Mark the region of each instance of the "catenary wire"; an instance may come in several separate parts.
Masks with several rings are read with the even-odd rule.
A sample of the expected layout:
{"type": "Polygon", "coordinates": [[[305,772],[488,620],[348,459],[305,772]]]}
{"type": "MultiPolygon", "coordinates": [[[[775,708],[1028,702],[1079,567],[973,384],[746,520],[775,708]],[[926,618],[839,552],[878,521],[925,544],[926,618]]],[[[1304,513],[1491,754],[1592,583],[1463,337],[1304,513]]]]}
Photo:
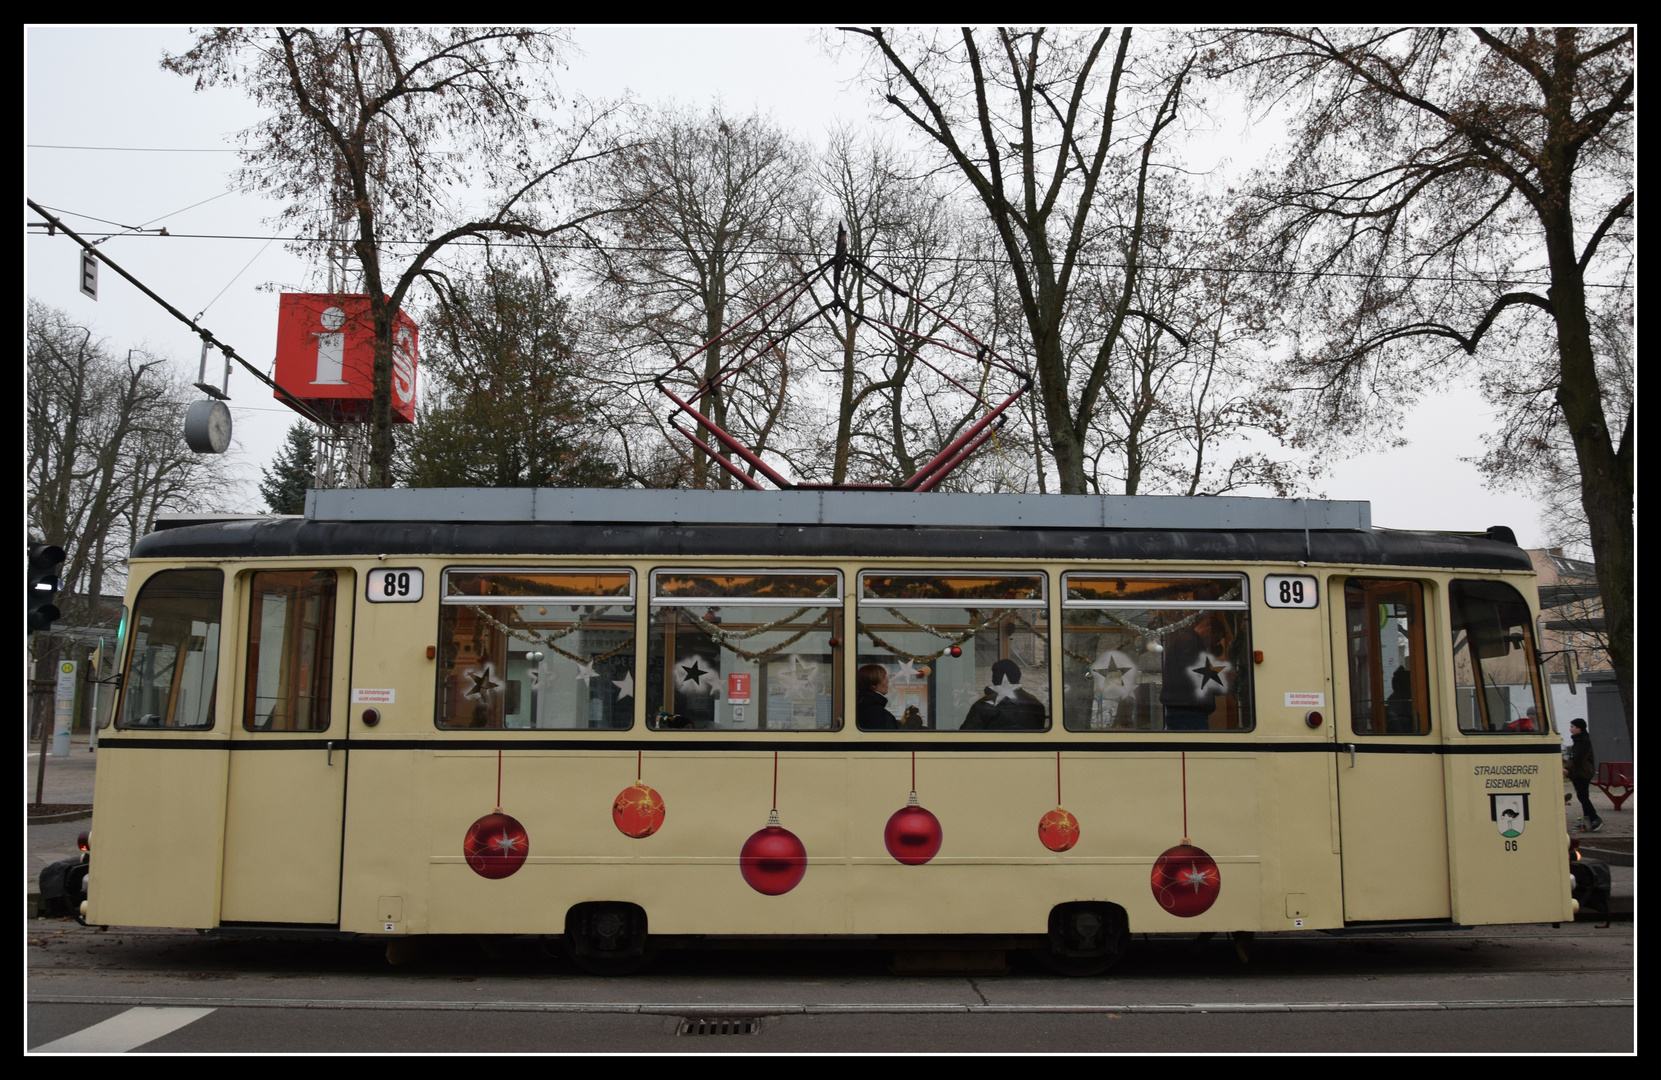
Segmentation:
{"type": "MultiPolygon", "coordinates": [[[[1495,286],[1527,286],[1550,287],[1551,281],[1503,277],[1492,278],[1452,275],[1419,275],[1237,266],[1172,264],[1143,261],[1139,267],[1151,270],[1279,275],[1298,277],[1334,277],[1481,284],[1495,286]]],[[[674,254],[683,248],[634,245],[599,245],[575,243],[530,243],[510,241],[456,240],[447,246],[568,250],[572,251],[595,250],[624,253],[674,254]]],[[[170,233],[165,239],[250,240],[281,241],[291,243],[350,244],[348,238],[315,236],[285,236],[254,234],[170,233]]],[[[1007,261],[1001,258],[966,256],[921,256],[921,261],[940,264],[997,265],[1007,261]]],[[[787,248],[754,248],[743,252],[750,255],[817,259],[824,257],[824,252],[787,248]]],[[[1074,265],[1081,268],[1122,268],[1122,263],[1080,259],[1074,265]]],[[[421,246],[429,241],[384,238],[379,242],[388,246],[421,246]]],[[[1631,283],[1584,282],[1587,288],[1631,289],[1631,283]]],[[[103,234],[88,232],[89,237],[124,236],[128,234],[103,234]]],[[[67,211],[58,211],[86,217],[90,216],[67,211]]]]}

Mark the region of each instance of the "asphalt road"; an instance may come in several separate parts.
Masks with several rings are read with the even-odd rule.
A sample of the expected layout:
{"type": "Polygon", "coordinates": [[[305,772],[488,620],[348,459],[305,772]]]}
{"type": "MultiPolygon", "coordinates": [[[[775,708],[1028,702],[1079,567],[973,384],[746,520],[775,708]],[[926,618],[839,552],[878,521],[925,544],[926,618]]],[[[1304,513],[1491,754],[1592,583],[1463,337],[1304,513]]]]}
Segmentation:
{"type": "Polygon", "coordinates": [[[1343,937],[1312,934],[1259,939],[1243,964],[1228,941],[1139,936],[1125,961],[1105,977],[1057,977],[1016,955],[1006,974],[894,975],[888,952],[694,951],[666,953],[648,975],[611,979],[591,977],[541,955],[530,940],[434,941],[425,954],[395,968],[368,942],[90,931],[71,922],[35,921],[29,935],[26,1045],[31,1053],[700,1053],[1631,1053],[1635,1047],[1632,923],[1599,929],[1587,923],[1414,935],[1343,937]],[[682,1034],[687,1019],[737,1020],[738,1033],[682,1034]]]}

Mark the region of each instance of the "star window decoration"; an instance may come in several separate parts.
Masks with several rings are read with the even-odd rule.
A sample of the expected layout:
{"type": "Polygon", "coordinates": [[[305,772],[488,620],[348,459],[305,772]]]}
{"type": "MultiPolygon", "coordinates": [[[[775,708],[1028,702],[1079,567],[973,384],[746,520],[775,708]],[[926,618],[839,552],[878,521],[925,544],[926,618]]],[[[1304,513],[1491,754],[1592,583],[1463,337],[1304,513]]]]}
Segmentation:
{"type": "Polygon", "coordinates": [[[486,695],[501,685],[492,678],[493,672],[487,662],[481,669],[464,673],[473,681],[472,687],[465,692],[465,696],[477,698],[483,700],[486,695]]]}
{"type": "Polygon", "coordinates": [[[1233,674],[1233,664],[1226,659],[1218,658],[1207,652],[1202,652],[1200,664],[1189,670],[1196,694],[1225,694],[1229,692],[1229,683],[1233,674]]]}

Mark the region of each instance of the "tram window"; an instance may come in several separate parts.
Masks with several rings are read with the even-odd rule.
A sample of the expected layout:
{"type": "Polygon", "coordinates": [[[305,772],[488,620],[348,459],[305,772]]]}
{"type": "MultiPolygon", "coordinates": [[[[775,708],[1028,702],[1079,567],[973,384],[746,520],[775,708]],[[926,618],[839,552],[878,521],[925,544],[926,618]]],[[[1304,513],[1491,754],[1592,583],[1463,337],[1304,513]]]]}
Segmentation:
{"type": "Polygon", "coordinates": [[[951,731],[1045,731],[1050,727],[1051,698],[1045,577],[1041,574],[890,572],[862,574],[856,633],[858,652],[856,723],[863,730],[951,731]]]}
{"type": "Polygon", "coordinates": [[[467,569],[446,571],[440,618],[436,725],[443,729],[625,729],[632,726],[634,707],[635,612],[632,572],[467,569]]]}
{"type": "Polygon", "coordinates": [[[223,574],[217,569],[160,571],[141,585],[128,630],[131,639],[118,728],[209,729],[214,723],[223,585],[223,574]]]}
{"type": "Polygon", "coordinates": [[[1546,730],[1539,669],[1535,650],[1533,622],[1526,602],[1514,588],[1504,582],[1457,580],[1450,584],[1451,627],[1453,642],[1455,697],[1459,729],[1469,733],[1526,733],[1546,730]]]}
{"type": "Polygon", "coordinates": [[[1065,578],[1062,651],[1064,727],[1076,731],[1241,731],[1253,728],[1248,604],[1245,579],[1239,575],[1183,576],[1069,573],[1065,578]]]}
{"type": "Polygon", "coordinates": [[[492,602],[508,599],[569,596],[576,597],[617,597],[626,599],[632,595],[632,574],[626,571],[556,572],[528,570],[451,570],[446,572],[444,596],[450,599],[464,597],[492,598],[492,602]]]}
{"type": "Polygon", "coordinates": [[[1418,582],[1357,578],[1345,583],[1347,649],[1352,729],[1357,734],[1428,734],[1431,726],[1429,678],[1425,645],[1423,590],[1418,582]]]}
{"type": "MultiPolygon", "coordinates": [[[[124,604],[117,630],[114,656],[116,668],[116,686],[121,684],[121,673],[120,666],[126,654],[126,646],[130,609],[124,604]]],[[[115,699],[105,699],[109,703],[102,708],[97,725],[99,729],[108,728],[115,719],[115,699]]]]}
{"type": "Polygon", "coordinates": [[[842,637],[841,580],[837,572],[683,571],[654,571],[645,704],[651,725],[658,730],[840,730],[843,720],[841,650],[830,643],[842,637]]]}
{"type": "Polygon", "coordinates": [[[243,724],[248,731],[322,731],[330,726],[336,587],[336,574],[333,570],[257,572],[250,576],[250,610],[243,724]]]}

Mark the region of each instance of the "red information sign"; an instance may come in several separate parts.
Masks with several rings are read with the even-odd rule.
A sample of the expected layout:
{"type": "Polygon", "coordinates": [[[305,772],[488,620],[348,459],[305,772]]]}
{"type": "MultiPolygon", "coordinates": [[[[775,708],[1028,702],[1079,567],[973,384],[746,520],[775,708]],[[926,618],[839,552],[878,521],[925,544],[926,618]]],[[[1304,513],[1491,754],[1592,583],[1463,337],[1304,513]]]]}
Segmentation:
{"type": "MultiPolygon", "coordinates": [[[[274,382],[333,422],[367,422],[373,389],[373,332],[368,295],[359,294],[281,294],[274,382]]],[[[414,321],[400,311],[395,315],[391,405],[394,424],[414,421],[415,387],[418,350],[418,330],[414,321]]]]}
{"type": "Polygon", "coordinates": [[[730,673],[728,677],[727,700],[729,704],[741,705],[750,703],[752,675],[747,673],[730,673]]]}

